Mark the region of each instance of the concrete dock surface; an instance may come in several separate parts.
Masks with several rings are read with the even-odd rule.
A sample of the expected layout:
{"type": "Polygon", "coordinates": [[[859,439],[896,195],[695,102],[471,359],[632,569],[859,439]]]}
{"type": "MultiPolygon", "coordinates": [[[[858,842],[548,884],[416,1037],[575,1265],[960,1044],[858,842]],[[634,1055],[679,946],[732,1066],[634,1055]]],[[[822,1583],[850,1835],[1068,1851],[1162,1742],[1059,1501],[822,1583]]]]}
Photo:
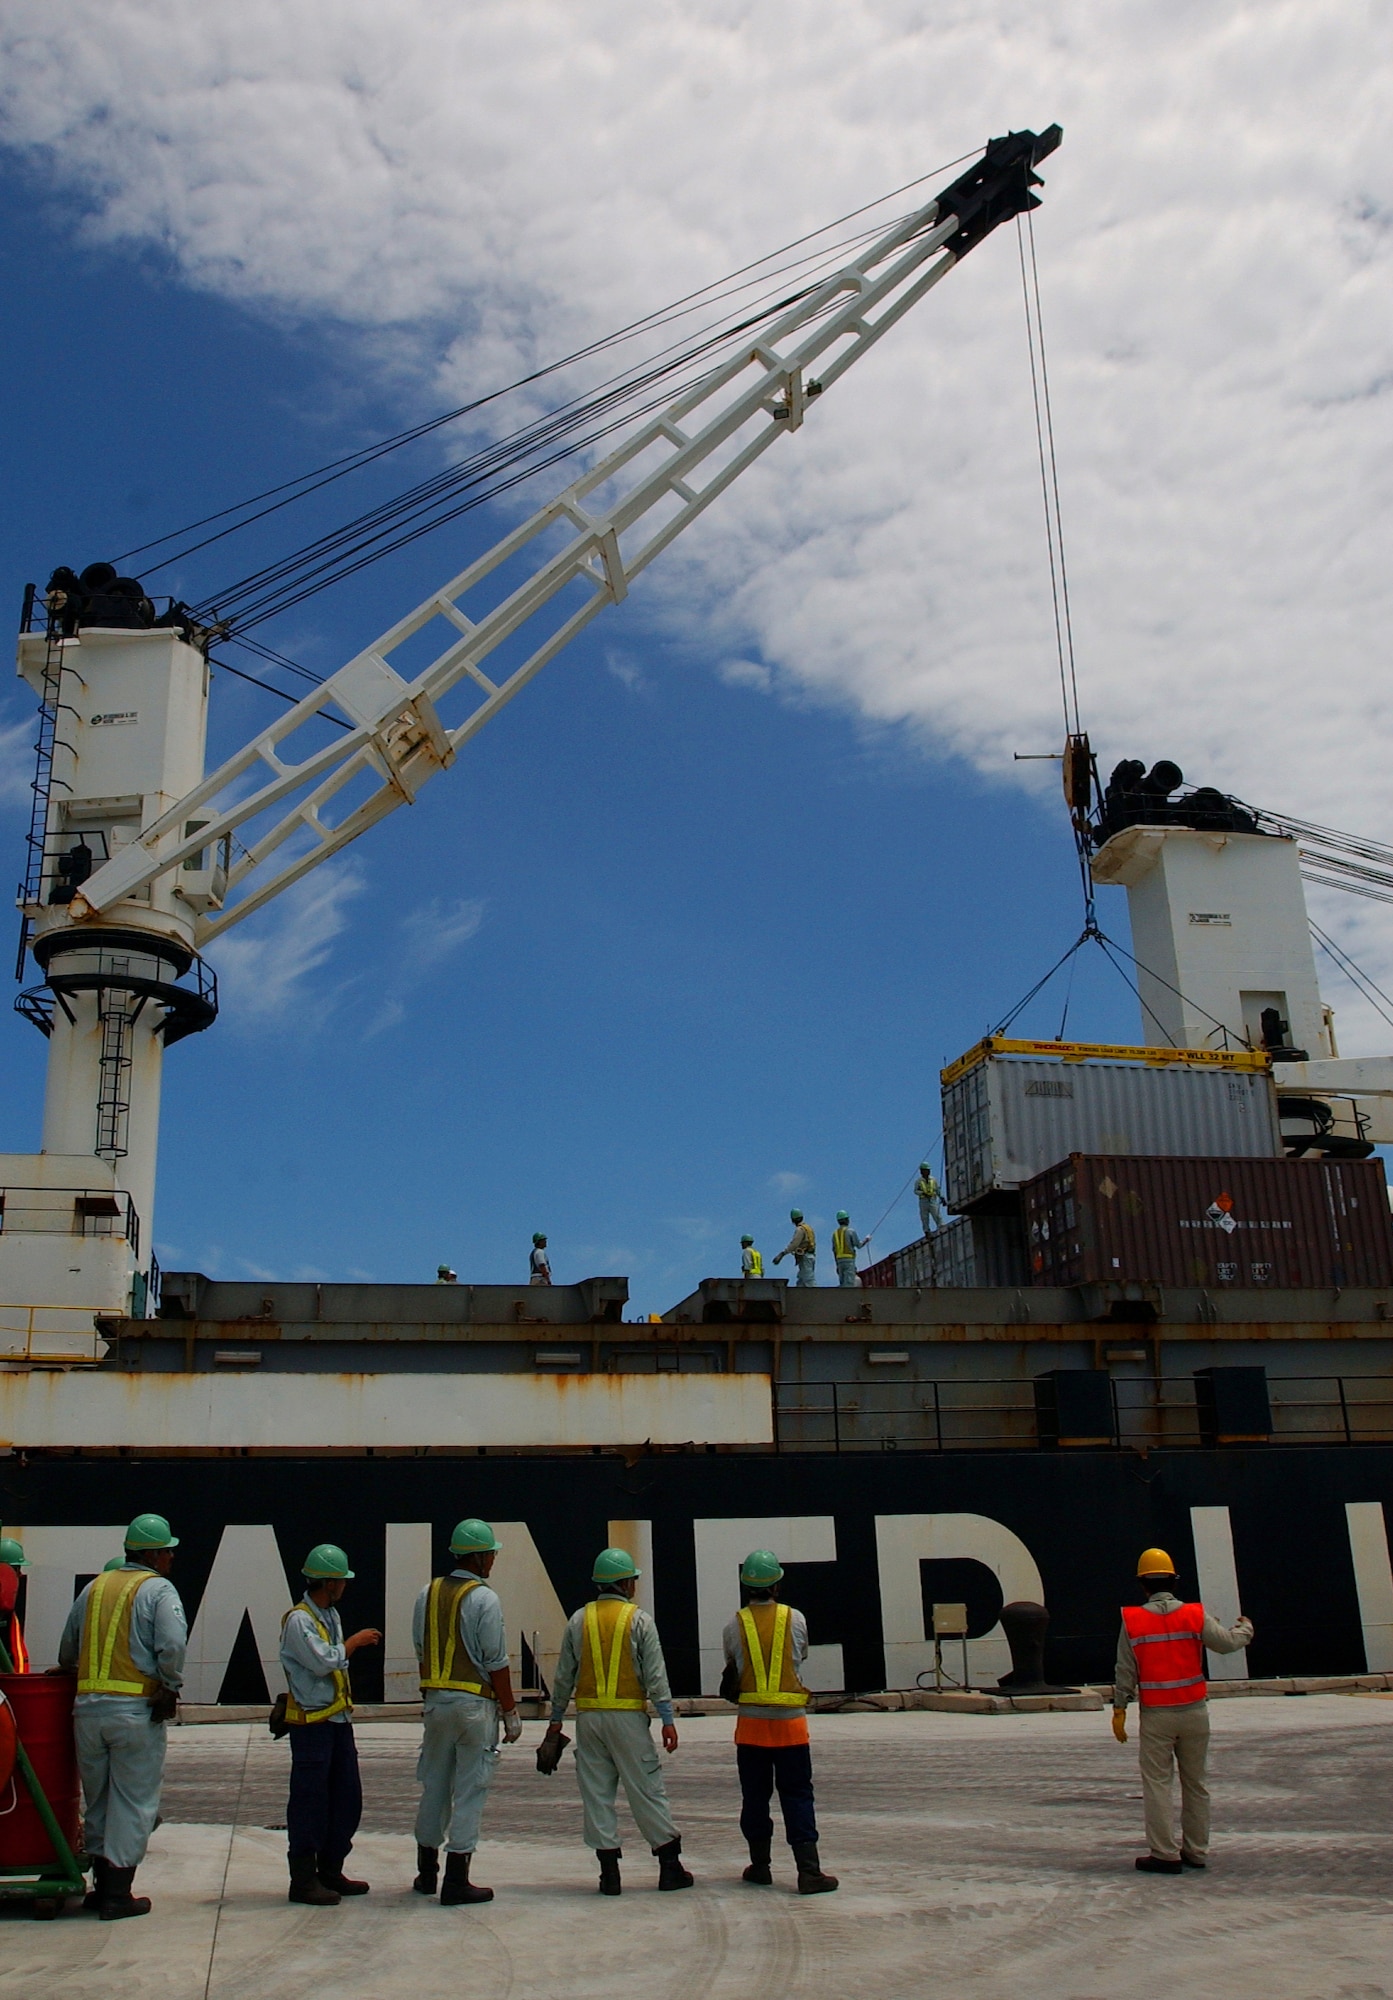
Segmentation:
{"type": "Polygon", "coordinates": [[[626,1837],[622,1900],[598,1898],[593,1857],[584,1849],[569,1751],[557,1778],[541,1779],[532,1762],[540,1724],[501,1759],[474,1874],[498,1891],[491,1905],[449,1909],[412,1894],[415,1725],[373,1722],[359,1727],[366,1813],[349,1871],[367,1877],[373,1893],[324,1911],[287,1904],[283,1823],[288,1754],[259,1724],[192,1726],[172,1732],[163,1823],[137,1883],[156,1903],[148,1918],[105,1925],[81,1914],[41,1923],[0,1905],[0,1995],[61,1993],[65,2000],[265,2000],[339,1991],[358,2000],[467,1992],[472,2000],[612,2000],[619,1993],[669,2000],[796,1994],[802,2000],[909,2000],[935,1988],[962,2000],[1154,2000],[1159,1989],[1185,2000],[1393,2000],[1393,1696],[1262,1698],[1214,1705],[1215,1846],[1209,1870],[1176,1878],[1137,1875],[1132,1857],[1143,1850],[1135,1742],[1115,1745],[1106,1714],[821,1716],[813,1728],[824,1865],[843,1880],[838,1894],[800,1899],[786,1849],[776,1836],[774,1888],[745,1887],[730,1719],[689,1720],[666,1771],[696,1889],[659,1896],[655,1865],[636,1836],[626,1837]]]}

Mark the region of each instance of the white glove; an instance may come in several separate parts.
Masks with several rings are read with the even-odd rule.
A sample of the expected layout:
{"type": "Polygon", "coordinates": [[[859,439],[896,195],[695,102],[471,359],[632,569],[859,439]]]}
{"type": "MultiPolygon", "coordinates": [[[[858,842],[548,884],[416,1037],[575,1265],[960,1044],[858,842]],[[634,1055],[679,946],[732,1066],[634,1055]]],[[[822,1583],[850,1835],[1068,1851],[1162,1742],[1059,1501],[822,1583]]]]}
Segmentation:
{"type": "Polygon", "coordinates": [[[517,1742],[522,1737],[522,1723],[516,1706],[503,1713],[502,1719],[505,1742],[510,1745],[517,1742]]]}

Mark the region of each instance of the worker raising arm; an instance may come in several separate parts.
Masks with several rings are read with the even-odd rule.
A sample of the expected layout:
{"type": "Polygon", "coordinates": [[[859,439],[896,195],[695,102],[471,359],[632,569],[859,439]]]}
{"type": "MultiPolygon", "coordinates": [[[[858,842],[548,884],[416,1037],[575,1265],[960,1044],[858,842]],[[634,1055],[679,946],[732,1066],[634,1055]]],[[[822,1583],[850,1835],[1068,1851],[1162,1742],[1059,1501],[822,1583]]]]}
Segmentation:
{"type": "Polygon", "coordinates": [[[816,1237],[813,1229],[804,1220],[802,1210],[794,1209],[789,1212],[794,1228],[789,1243],[773,1258],[776,1265],[789,1256],[794,1258],[798,1274],[796,1281],[797,1287],[809,1287],[815,1284],[816,1237]]]}

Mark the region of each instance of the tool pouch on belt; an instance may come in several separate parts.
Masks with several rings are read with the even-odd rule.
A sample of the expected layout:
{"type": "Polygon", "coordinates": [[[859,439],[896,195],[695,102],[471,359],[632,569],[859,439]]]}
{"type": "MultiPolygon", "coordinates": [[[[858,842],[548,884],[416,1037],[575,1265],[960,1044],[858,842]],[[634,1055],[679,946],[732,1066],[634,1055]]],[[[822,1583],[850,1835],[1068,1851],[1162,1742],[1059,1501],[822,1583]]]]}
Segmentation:
{"type": "Polygon", "coordinates": [[[282,1692],[276,1696],[269,1713],[267,1721],[268,1730],[273,1739],[279,1740],[288,1734],[287,1707],[288,1697],[286,1692],[282,1692]]]}
{"type": "Polygon", "coordinates": [[[554,1774],[558,1768],[565,1748],[572,1739],[563,1732],[553,1735],[547,1734],[536,1751],[536,1766],[539,1773],[549,1776],[554,1774]]]}
{"type": "Polygon", "coordinates": [[[157,1723],[167,1723],[174,1720],[177,1713],[179,1698],[177,1690],[161,1684],[147,1699],[152,1722],[157,1723]]]}

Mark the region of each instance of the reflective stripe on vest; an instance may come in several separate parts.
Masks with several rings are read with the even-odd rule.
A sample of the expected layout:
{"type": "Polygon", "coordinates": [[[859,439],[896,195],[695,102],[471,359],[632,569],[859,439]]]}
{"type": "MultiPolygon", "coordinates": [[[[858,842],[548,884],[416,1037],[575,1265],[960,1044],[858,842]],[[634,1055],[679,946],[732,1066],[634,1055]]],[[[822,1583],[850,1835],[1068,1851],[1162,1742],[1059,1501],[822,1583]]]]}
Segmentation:
{"type": "MultiPolygon", "coordinates": [[[[309,1712],[303,1708],[291,1691],[287,1693],[285,1720],[292,1724],[311,1724],[325,1721],[337,1714],[351,1711],[352,1705],[348,1673],[344,1669],[331,1670],[331,1678],[335,1689],[334,1698],[327,1707],[309,1712]]],[[[331,1631],[321,1618],[315,1606],[305,1598],[283,1617],[281,1626],[282,1634],[295,1609],[305,1611],[326,1645],[334,1644],[331,1631]]]]}
{"type": "Polygon", "coordinates": [[[1146,1607],[1123,1607],[1123,1623],[1137,1658],[1139,1697],[1143,1707],[1185,1705],[1203,1698],[1207,1691],[1201,1636],[1205,1617],[1203,1604],[1183,1604],[1170,1613],[1157,1613],[1146,1607]]]}
{"type": "Polygon", "coordinates": [[[834,1260],[842,1260],[854,1258],[857,1249],[852,1239],[852,1231],[839,1227],[833,1232],[833,1244],[834,1260]]]}
{"type": "Polygon", "coordinates": [[[78,1693],[148,1697],[162,1685],[157,1678],[144,1675],[134,1662],[129,1647],[135,1597],[141,1585],[156,1576],[155,1570],[111,1571],[97,1577],[89,1587],[81,1641],[78,1693]]]}
{"type": "Polygon", "coordinates": [[[630,1641],[635,1609],[633,1602],[611,1597],[594,1600],[585,1607],[576,1694],[577,1711],[602,1710],[645,1711],[647,1704],[634,1666],[630,1641]]]}
{"type": "Polygon", "coordinates": [[[805,1708],[809,1694],[798,1680],[792,1657],[791,1610],[786,1604],[744,1607],[738,1615],[744,1638],[744,1660],[739,1698],[741,1704],[805,1708]],[[768,1627],[768,1651],[766,1657],[760,1623],[768,1627]],[[772,1618],[759,1616],[772,1611],[772,1618]]]}
{"type": "Polygon", "coordinates": [[[425,1660],[420,1682],[422,1690],[445,1690],[466,1692],[489,1699],[497,1699],[491,1680],[474,1662],[463,1645],[459,1611],[466,1596],[480,1585],[482,1578],[463,1579],[448,1577],[435,1579],[429,1587],[424,1616],[425,1660]],[[469,1678],[460,1677],[460,1669],[469,1674],[469,1678]]]}
{"type": "Polygon", "coordinates": [[[749,1265],[747,1275],[755,1277],[763,1277],[763,1269],[762,1254],[756,1249],[750,1249],[749,1254],[749,1265]]]}

